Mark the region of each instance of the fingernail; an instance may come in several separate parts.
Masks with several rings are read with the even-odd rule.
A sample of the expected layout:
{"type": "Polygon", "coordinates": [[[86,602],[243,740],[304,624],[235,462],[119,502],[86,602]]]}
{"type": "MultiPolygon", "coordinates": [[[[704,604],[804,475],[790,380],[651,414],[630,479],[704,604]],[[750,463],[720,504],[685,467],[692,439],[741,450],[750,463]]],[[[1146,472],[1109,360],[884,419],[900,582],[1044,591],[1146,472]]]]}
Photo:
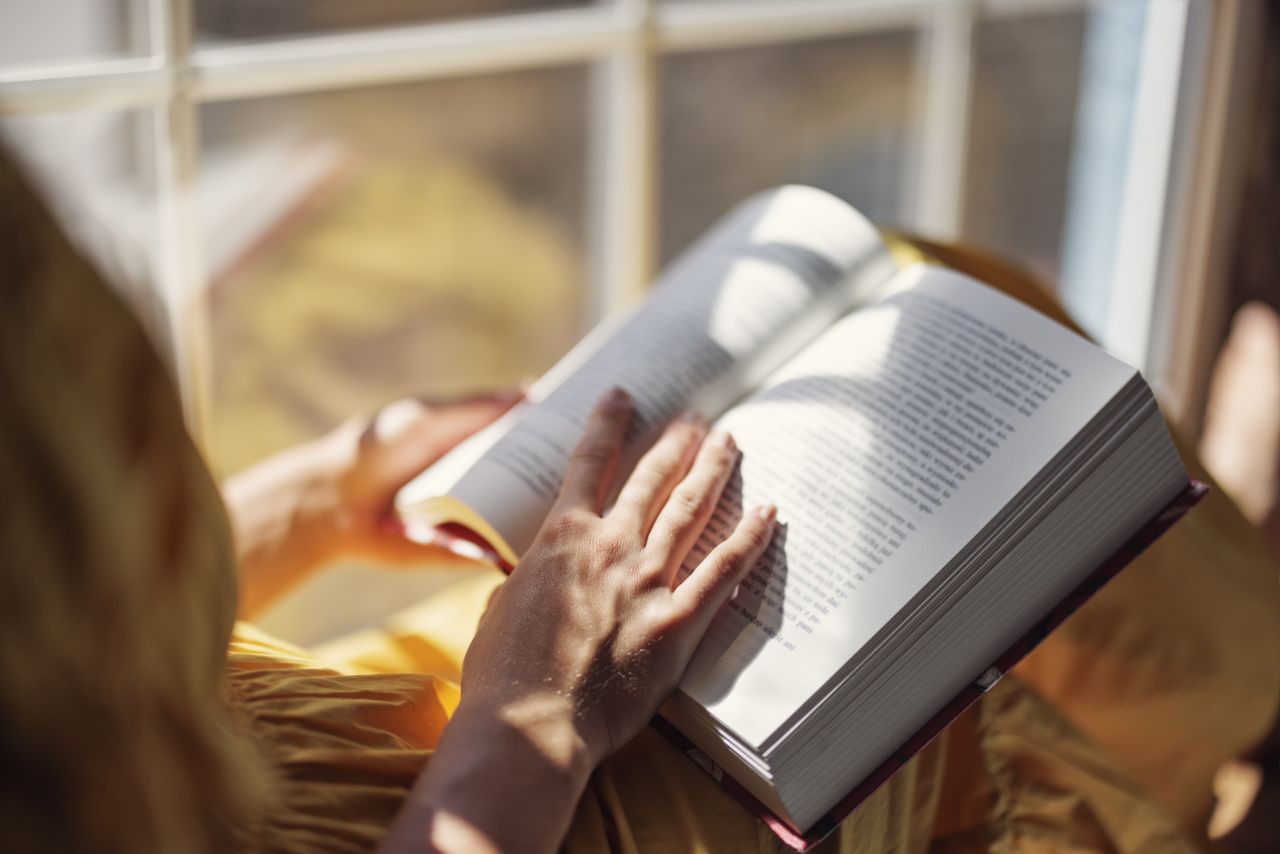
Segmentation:
{"type": "Polygon", "coordinates": [[[364,433],[374,439],[381,442],[391,441],[403,434],[416,424],[422,423],[430,406],[415,399],[404,399],[385,406],[374,415],[364,433]]]}
{"type": "Polygon", "coordinates": [[[716,430],[708,436],[708,441],[715,447],[732,450],[736,450],[736,444],[732,436],[728,432],[721,430],[716,430]]]}
{"type": "Polygon", "coordinates": [[[766,504],[755,508],[754,513],[757,518],[764,522],[769,523],[773,522],[776,518],[777,510],[776,505],[772,504],[766,504]]]}
{"type": "Polygon", "coordinates": [[[630,401],[630,396],[625,390],[620,387],[614,387],[607,392],[601,399],[600,406],[607,411],[613,411],[621,409],[629,405],[630,401]]]}

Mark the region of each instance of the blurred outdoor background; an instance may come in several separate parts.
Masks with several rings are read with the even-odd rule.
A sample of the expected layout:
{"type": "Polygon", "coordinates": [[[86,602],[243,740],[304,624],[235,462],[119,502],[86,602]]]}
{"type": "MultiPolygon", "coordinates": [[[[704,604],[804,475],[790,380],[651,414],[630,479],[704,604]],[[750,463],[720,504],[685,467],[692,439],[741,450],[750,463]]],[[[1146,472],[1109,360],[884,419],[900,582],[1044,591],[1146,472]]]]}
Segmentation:
{"type": "Polygon", "coordinates": [[[44,176],[69,222],[152,320],[159,344],[172,351],[213,464],[223,475],[401,395],[445,396],[510,385],[541,371],[729,208],[755,191],[790,181],[832,190],[887,227],[969,242],[1028,266],[1059,290],[1090,329],[1144,367],[1177,408],[1193,411],[1213,346],[1197,343],[1191,368],[1170,357],[1167,339],[1198,317],[1197,337],[1220,338],[1230,306],[1210,233],[1221,199],[1233,200],[1240,170],[1222,160],[1246,108],[1212,102],[1213,88],[1251,71],[1249,9],[1226,17],[1208,0],[1031,0],[908,2],[849,0],[569,3],[562,0],[154,0],[46,0],[0,10],[0,109],[6,134],[44,176]],[[1175,273],[1186,245],[1199,252],[1190,276],[1175,273]]]}

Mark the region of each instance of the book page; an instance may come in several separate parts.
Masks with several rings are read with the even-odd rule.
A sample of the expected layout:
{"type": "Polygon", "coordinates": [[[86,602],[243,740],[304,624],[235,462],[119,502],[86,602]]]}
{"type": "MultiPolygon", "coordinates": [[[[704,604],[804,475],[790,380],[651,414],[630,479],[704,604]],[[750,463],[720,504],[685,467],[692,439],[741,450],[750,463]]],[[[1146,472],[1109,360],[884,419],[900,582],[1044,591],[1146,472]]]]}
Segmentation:
{"type": "Polygon", "coordinates": [[[681,690],[746,742],[759,747],[910,601],[1127,383],[1135,371],[1064,328],[992,289],[950,271],[918,264],[895,277],[892,295],[839,321],[719,421],[743,448],[743,463],[687,567],[735,525],[744,507],[777,502],[780,526],[765,558],[716,617],[682,682],[681,690]]]}
{"type": "Polygon", "coordinates": [[[489,521],[518,555],[530,544],[555,498],[570,453],[598,396],[616,384],[630,392],[637,407],[622,472],[652,440],[658,428],[683,409],[696,409],[713,417],[812,339],[863,294],[890,278],[894,264],[874,227],[842,201],[812,188],[786,187],[749,201],[690,250],[663,276],[646,302],[628,317],[592,334],[531,391],[532,403],[406,488],[397,503],[405,515],[416,501],[447,492],[489,521]]]}

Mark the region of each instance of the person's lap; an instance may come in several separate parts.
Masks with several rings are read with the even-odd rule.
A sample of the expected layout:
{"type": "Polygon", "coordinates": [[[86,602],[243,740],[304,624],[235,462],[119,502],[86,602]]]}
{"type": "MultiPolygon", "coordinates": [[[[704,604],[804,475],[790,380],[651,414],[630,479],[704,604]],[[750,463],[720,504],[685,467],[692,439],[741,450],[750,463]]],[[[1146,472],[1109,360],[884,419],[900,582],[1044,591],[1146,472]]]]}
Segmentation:
{"type": "MultiPolygon", "coordinates": [[[[1054,707],[1018,678],[1008,677],[862,805],[820,849],[854,851],[990,850],[1008,844],[1059,850],[1191,850],[1194,846],[1179,827],[1179,818],[1156,803],[1121,768],[1115,757],[1090,742],[1054,707]]],[[[349,822],[353,849],[371,844],[416,775],[453,706],[466,641],[503,576],[492,570],[477,570],[379,628],[317,650],[317,660],[281,646],[282,670],[295,680],[293,689],[262,692],[275,698],[273,740],[289,742],[266,752],[276,762],[288,762],[291,794],[276,805],[278,827],[309,828],[304,838],[349,822]],[[279,705],[294,696],[303,708],[291,724],[279,705]],[[300,669],[318,682],[299,691],[300,669]],[[319,717],[318,736],[310,732],[307,717],[319,717]],[[355,802],[334,808],[343,797],[355,802]]],[[[567,850],[777,850],[781,846],[764,825],[656,731],[649,729],[596,770],[564,844],[567,850]]],[[[231,668],[263,669],[263,659],[238,658],[233,647],[231,668]]]]}

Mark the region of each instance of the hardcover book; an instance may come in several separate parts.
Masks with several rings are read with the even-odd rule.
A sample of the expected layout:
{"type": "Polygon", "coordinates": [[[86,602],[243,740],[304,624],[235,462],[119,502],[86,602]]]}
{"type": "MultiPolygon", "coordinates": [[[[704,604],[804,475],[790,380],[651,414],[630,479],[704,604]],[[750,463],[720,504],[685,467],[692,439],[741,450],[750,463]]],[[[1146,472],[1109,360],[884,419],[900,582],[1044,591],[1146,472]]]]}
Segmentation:
{"type": "Polygon", "coordinates": [[[1187,476],[1154,398],[1138,372],[1062,326],[974,279],[928,263],[899,267],[875,226],[843,202],[814,188],[784,187],[749,200],[680,257],[634,310],[597,328],[530,390],[529,401],[408,484],[397,497],[397,517],[408,535],[485,553],[509,569],[532,541],[554,500],[565,466],[596,397],[615,384],[628,389],[637,405],[622,471],[639,457],[669,418],[690,408],[733,434],[744,456],[687,565],[691,567],[732,529],[746,507],[776,502],[780,521],[770,548],[716,617],[656,725],[799,851],[816,842],[1069,613],[1192,505],[1204,489],[1187,476]]]}

